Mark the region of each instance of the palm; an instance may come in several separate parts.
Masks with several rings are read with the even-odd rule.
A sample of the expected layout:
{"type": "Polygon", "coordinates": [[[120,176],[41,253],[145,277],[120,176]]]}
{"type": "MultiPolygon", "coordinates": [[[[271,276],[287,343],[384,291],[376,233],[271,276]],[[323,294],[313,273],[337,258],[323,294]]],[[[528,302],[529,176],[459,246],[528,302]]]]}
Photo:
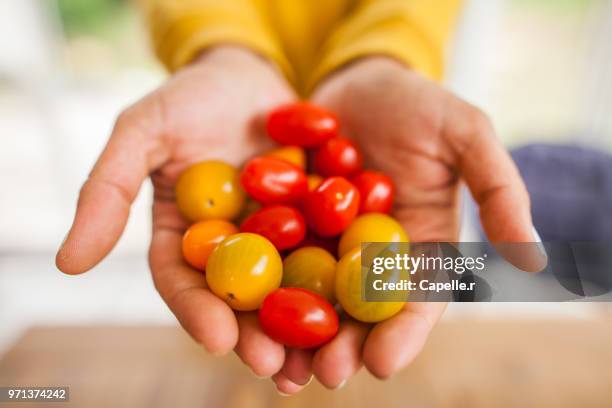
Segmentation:
{"type": "Polygon", "coordinates": [[[395,216],[403,222],[412,240],[417,241],[452,241],[458,238],[459,229],[458,216],[459,201],[456,162],[458,155],[453,153],[453,144],[448,141],[446,109],[452,96],[436,85],[401,67],[391,68],[399,70],[402,75],[391,75],[387,70],[376,72],[367,71],[344,84],[335,84],[334,88],[321,90],[316,100],[339,114],[345,132],[357,141],[363,150],[367,166],[380,170],[392,177],[397,187],[395,206],[395,216]]]}
{"type": "MultiPolygon", "coordinates": [[[[453,156],[444,134],[444,108],[448,95],[435,85],[392,63],[370,66],[367,61],[334,76],[314,96],[315,102],[330,109],[338,115],[345,134],[357,141],[363,152],[366,166],[383,172],[393,179],[396,189],[394,215],[402,222],[412,241],[457,241],[459,229],[459,210],[458,179],[453,169],[453,156]]],[[[427,304],[409,303],[399,315],[374,327],[358,330],[353,343],[364,350],[360,355],[359,348],[353,352],[354,357],[363,361],[371,372],[380,377],[387,377],[409,362],[420,350],[429,332],[445,308],[444,304],[433,303],[427,304]]],[[[359,326],[349,319],[342,322],[344,326],[359,326]]],[[[352,364],[358,368],[360,361],[352,364]]]]}
{"type": "MultiPolygon", "coordinates": [[[[265,112],[278,105],[291,100],[293,96],[288,87],[270,67],[262,61],[251,67],[251,71],[246,75],[239,71],[242,67],[225,64],[221,66],[208,62],[194,65],[180,72],[161,88],[141,102],[154,106],[159,113],[161,132],[166,137],[167,149],[171,154],[160,168],[152,176],[156,194],[156,204],[172,203],[173,190],[178,175],[189,165],[197,161],[208,159],[218,159],[237,165],[270,146],[267,138],[263,137],[262,119],[265,112]]],[[[164,211],[155,213],[154,222],[159,223],[159,217],[170,216],[164,211]]],[[[180,217],[171,217],[179,222],[180,217]]],[[[209,60],[217,56],[206,56],[209,60]]]]}
{"type": "Polygon", "coordinates": [[[159,229],[184,229],[186,226],[174,203],[174,186],[179,174],[189,165],[195,162],[208,159],[218,159],[236,165],[270,147],[270,142],[263,134],[263,114],[276,106],[289,101],[294,97],[288,87],[271,68],[261,60],[246,76],[239,71],[237,66],[206,64],[196,64],[180,72],[161,88],[141,102],[153,106],[159,112],[161,133],[166,136],[166,151],[171,152],[164,164],[151,175],[155,191],[153,222],[155,232],[159,229]]]}

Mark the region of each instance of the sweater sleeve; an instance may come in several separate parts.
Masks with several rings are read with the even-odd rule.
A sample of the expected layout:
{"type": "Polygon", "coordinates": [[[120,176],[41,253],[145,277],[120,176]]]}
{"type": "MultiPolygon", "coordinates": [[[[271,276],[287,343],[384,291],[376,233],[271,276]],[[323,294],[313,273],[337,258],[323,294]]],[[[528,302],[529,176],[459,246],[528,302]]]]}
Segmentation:
{"type": "Polygon", "coordinates": [[[191,61],[201,51],[211,46],[224,43],[244,46],[275,62],[290,80],[294,74],[283,52],[277,37],[265,21],[255,2],[247,0],[140,0],[139,2],[148,24],[155,52],[167,69],[174,71],[191,61]]]}
{"type": "Polygon", "coordinates": [[[396,59],[415,70],[435,80],[441,79],[444,69],[444,61],[445,45],[450,35],[460,8],[461,0],[362,0],[350,15],[336,28],[322,48],[319,60],[308,81],[308,89],[312,90],[320,81],[333,71],[357,58],[374,55],[385,55],[396,59]]]}

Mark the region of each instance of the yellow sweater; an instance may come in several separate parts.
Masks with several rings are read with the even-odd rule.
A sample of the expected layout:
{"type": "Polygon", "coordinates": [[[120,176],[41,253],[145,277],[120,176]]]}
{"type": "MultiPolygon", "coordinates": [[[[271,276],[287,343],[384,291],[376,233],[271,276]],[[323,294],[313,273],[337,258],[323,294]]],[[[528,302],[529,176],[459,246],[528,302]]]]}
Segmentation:
{"type": "Polygon", "coordinates": [[[360,57],[377,54],[391,56],[433,79],[439,79],[443,72],[444,47],[459,9],[461,0],[141,0],[151,31],[156,53],[169,70],[173,71],[188,63],[201,51],[208,47],[223,43],[243,45],[275,62],[300,94],[306,95],[327,75],[344,64],[360,57]]]}

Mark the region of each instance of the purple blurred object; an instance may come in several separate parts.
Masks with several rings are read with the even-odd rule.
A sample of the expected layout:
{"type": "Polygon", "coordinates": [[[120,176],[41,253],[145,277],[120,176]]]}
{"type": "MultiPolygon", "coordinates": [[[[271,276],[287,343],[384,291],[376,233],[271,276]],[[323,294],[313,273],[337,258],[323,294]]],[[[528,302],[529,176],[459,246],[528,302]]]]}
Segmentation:
{"type": "Polygon", "coordinates": [[[535,226],[543,241],[612,241],[612,156],[601,152],[577,146],[533,144],[514,150],[511,154],[524,179],[532,201],[532,214],[535,226]]]}

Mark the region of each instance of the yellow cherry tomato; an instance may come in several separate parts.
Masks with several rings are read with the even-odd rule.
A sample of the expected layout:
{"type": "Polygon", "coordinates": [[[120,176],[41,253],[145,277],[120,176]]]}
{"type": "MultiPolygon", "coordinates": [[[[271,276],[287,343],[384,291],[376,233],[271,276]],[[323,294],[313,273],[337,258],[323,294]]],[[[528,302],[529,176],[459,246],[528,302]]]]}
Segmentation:
{"type": "Polygon", "coordinates": [[[336,260],[330,253],[323,249],[318,247],[303,247],[294,251],[284,259],[283,264],[284,269],[281,286],[286,287],[297,287],[307,289],[320,295],[326,298],[331,304],[335,303],[334,287],[335,283],[335,278],[336,260]]]}
{"type": "Polygon", "coordinates": [[[380,213],[369,213],[357,217],[344,232],[341,237],[339,244],[339,256],[341,257],[349,251],[358,246],[363,242],[409,242],[408,237],[402,226],[398,222],[388,215],[380,213]]]}
{"type": "Polygon", "coordinates": [[[391,317],[400,311],[406,302],[386,301],[366,301],[362,299],[362,284],[361,247],[356,247],[343,256],[338,263],[336,270],[335,289],[336,298],[342,307],[344,311],[354,318],[363,322],[371,323],[385,320],[391,317]]]}
{"type": "Polygon", "coordinates": [[[304,151],[305,150],[298,146],[284,146],[272,150],[264,155],[267,157],[273,157],[281,159],[291,163],[303,169],[305,168],[306,164],[306,155],[304,151]]]}
{"type": "Polygon", "coordinates": [[[192,221],[196,221],[212,219],[224,219],[229,220],[234,218],[241,212],[245,199],[245,194],[239,182],[239,173],[237,169],[226,163],[214,160],[194,164],[181,174],[176,186],[176,201],[179,209],[184,216],[192,221]]]}
{"type": "Polygon", "coordinates": [[[191,226],[185,233],[182,240],[182,250],[184,258],[192,267],[201,270],[205,270],[210,255],[219,243],[228,236],[239,232],[238,228],[230,222],[223,220],[208,220],[206,221],[201,221],[191,226]]]}
{"type": "Polygon", "coordinates": [[[212,292],[225,301],[235,310],[246,311],[256,310],[260,306],[267,294],[279,287],[282,279],[282,261],[278,252],[272,243],[262,236],[251,233],[239,233],[228,237],[219,244],[209,257],[206,273],[206,280],[212,292]]]}
{"type": "Polygon", "coordinates": [[[311,191],[315,190],[324,180],[325,179],[321,176],[317,174],[308,174],[307,177],[308,190],[311,191]]]}

